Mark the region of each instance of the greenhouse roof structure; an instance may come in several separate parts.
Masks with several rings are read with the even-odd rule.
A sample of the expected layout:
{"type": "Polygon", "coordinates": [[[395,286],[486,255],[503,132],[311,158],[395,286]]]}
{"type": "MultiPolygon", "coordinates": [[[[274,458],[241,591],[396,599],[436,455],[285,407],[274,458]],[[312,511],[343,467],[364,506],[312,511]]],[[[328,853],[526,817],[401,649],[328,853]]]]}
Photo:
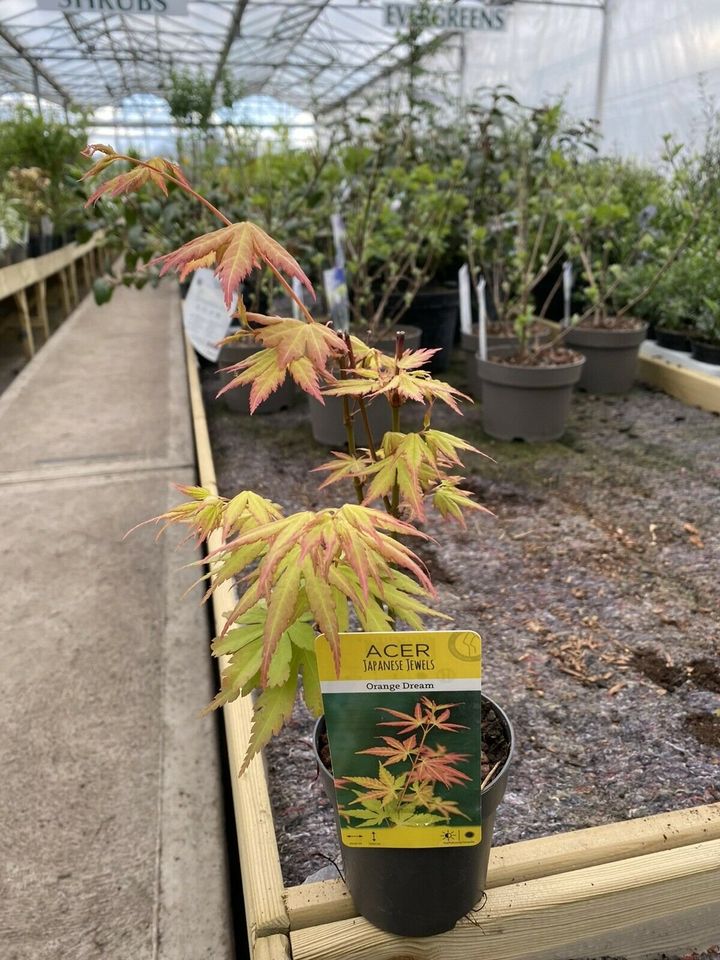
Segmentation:
{"type": "MultiPolygon", "coordinates": [[[[171,127],[171,121],[162,99],[169,73],[202,71],[218,91],[225,75],[240,87],[242,96],[285,107],[285,113],[268,111],[266,119],[299,126],[332,121],[335,112],[362,95],[374,95],[420,52],[427,70],[422,83],[430,84],[440,78],[461,105],[479,88],[504,83],[527,104],[562,95],[570,112],[602,121],[607,143],[628,154],[651,155],[666,131],[688,139],[704,98],[720,93],[720,17],[716,0],[215,0],[0,0],[0,98],[22,94],[40,101],[89,109],[98,121],[120,123],[124,104],[133,103],[130,123],[171,127]],[[419,10],[421,1],[437,13],[435,21],[417,34],[415,51],[407,43],[408,10],[419,10]]],[[[245,120],[262,127],[263,109],[245,120]]]]}

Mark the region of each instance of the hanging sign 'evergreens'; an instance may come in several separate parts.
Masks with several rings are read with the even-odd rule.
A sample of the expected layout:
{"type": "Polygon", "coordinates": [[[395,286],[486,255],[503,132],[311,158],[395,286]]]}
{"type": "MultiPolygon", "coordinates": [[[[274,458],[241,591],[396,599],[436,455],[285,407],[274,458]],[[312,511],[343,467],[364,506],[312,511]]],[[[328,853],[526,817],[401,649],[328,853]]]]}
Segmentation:
{"type": "Polygon", "coordinates": [[[473,846],[481,842],[481,637],[470,631],[413,631],[395,632],[341,633],[339,674],[333,652],[322,635],[316,641],[319,676],[338,801],[343,845],[351,847],[419,848],[473,846]]]}
{"type": "Polygon", "coordinates": [[[384,3],[384,25],[399,28],[434,28],[462,30],[503,31],[507,27],[508,12],[507,8],[487,7],[483,5],[463,5],[449,4],[435,5],[399,3],[384,3]]]}
{"type": "Polygon", "coordinates": [[[188,0],[36,0],[38,9],[73,13],[77,12],[88,13],[162,14],[176,16],[186,16],[188,0]]]}

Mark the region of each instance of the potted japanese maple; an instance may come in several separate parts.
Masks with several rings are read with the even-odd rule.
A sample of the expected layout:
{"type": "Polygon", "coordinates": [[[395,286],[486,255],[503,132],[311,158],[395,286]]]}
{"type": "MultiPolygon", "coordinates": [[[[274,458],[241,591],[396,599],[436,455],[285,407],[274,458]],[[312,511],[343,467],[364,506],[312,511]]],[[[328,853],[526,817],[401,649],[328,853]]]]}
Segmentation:
{"type": "MultiPolygon", "coordinates": [[[[247,489],[227,499],[200,487],[181,487],[186,499],[155,520],[165,525],[184,524],[203,542],[214,531],[222,531],[222,546],[209,555],[213,567],[208,595],[229,578],[238,578],[238,600],[212,644],[213,655],[230,657],[210,710],[254,693],[252,730],[242,770],[290,717],[300,684],[306,705],[316,717],[323,711],[315,644],[324,644],[339,672],[341,638],[353,618],[364,631],[395,631],[399,622],[420,630],[424,616],[437,615],[430,605],[435,593],[426,568],[407,543],[428,538],[418,527],[430,507],[462,524],[464,512],[482,509],[461,486],[461,456],[476,450],[466,441],[432,427],[432,405],[443,402],[459,414],[460,393],[422,369],[430,358],[429,350],[408,350],[400,334],[392,356],[315,320],[298,298],[299,319],[248,314],[241,299],[237,311],[242,328],[234,337],[251,339],[263,348],[238,364],[230,388],[248,384],[253,411],[289,379],[321,403],[326,395],[340,399],[349,450],[323,465],[327,483],[347,483],[355,498],[336,507],[285,514],[279,506],[247,489]],[[392,429],[366,450],[356,444],[355,408],[361,417],[371,399],[390,405],[392,429]],[[405,433],[401,418],[409,399],[428,404],[421,430],[405,433]]],[[[481,842],[464,848],[392,851],[389,859],[370,849],[362,869],[356,869],[345,849],[348,885],[360,908],[374,923],[406,934],[427,935],[450,929],[479,899],[485,879],[495,808],[505,790],[513,733],[500,707],[488,700],[482,728],[491,720],[487,743],[500,738],[498,757],[485,778],[463,783],[489,800],[481,842]]],[[[105,144],[87,146],[85,156],[102,155],[85,176],[96,177],[117,163],[127,163],[131,169],[100,183],[88,202],[133,191],[152,183],[164,193],[171,182],[211,211],[221,226],[158,258],[163,273],[176,269],[184,277],[201,267],[213,266],[230,305],[242,282],[256,267],[267,267],[290,297],[295,297],[287,277],[300,281],[312,295],[312,285],[294,258],[257,225],[247,221],[231,223],[212,203],[192,189],[178,166],[161,158],[141,161],[119,154],[105,144]]],[[[417,816],[453,820],[454,808],[431,794],[439,768],[455,769],[459,761],[446,759],[424,775],[417,816]]],[[[448,728],[448,705],[428,702],[421,725],[448,728]]],[[[405,752],[431,760],[425,740],[405,752]]],[[[327,764],[323,774],[330,793],[335,787],[327,764]]]]}

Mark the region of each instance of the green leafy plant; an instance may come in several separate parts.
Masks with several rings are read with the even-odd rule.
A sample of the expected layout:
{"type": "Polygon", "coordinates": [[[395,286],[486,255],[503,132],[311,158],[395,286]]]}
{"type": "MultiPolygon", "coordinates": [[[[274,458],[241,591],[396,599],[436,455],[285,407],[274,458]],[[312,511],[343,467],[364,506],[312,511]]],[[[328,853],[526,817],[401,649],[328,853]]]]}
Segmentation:
{"type": "Polygon", "coordinates": [[[469,108],[467,173],[465,183],[468,199],[465,221],[465,251],[476,283],[481,273],[485,280],[491,333],[517,336],[520,356],[526,354],[537,320],[544,317],[559,280],[539,307],[536,302],[536,291],[562,261],[567,232],[562,221],[563,200],[560,189],[572,157],[595,149],[592,126],[568,122],[561,103],[533,109],[522,106],[504,88],[496,88],[480,96],[469,108]]]}
{"type": "Polygon", "coordinates": [[[358,755],[380,757],[377,777],[355,776],[340,776],[335,779],[336,788],[352,790],[355,797],[348,805],[339,807],[338,813],[348,821],[357,820],[364,826],[430,825],[447,821],[451,817],[467,817],[455,801],[439,794],[439,787],[449,788],[470,783],[472,778],[459,768],[469,755],[449,751],[437,733],[452,733],[467,727],[450,721],[451,711],[458,703],[438,704],[426,697],[421,697],[411,714],[388,708],[377,709],[394,719],[381,721],[378,726],[397,728],[397,736],[380,736],[383,745],[358,751],[358,755]]]}
{"type": "Polygon", "coordinates": [[[85,177],[96,178],[118,163],[130,168],[100,184],[87,203],[153,186],[166,196],[172,184],[212,213],[222,226],[154,259],[161,272],[176,270],[182,278],[201,266],[215,269],[228,303],[254,269],[264,266],[299,307],[300,319],[249,314],[240,296],[237,316],[242,328],[229,339],[252,339],[263,349],[231,368],[235,378],[225,389],[250,384],[252,411],[290,376],[303,391],[322,400],[325,393],[341,396],[350,462],[337,457],[341,469],[330,467],[331,480],[350,479],[356,499],[333,508],[305,510],[286,516],[277,505],[250,490],[226,499],[200,487],[181,487],[187,499],[154,520],[159,523],[186,525],[201,543],[217,530],[223,544],[209,553],[212,572],[206,598],[228,579],[237,581],[239,596],[212,648],[215,655],[229,657],[212,709],[257,691],[251,737],[243,768],[290,716],[301,675],[304,702],[315,715],[322,710],[313,641],[317,630],[324,634],[339,664],[339,633],[348,629],[351,612],[365,630],[387,630],[400,621],[419,629],[424,615],[439,615],[428,605],[435,593],[424,564],[405,542],[407,538],[428,539],[410,520],[423,516],[426,502],[444,516],[462,521],[464,511],[481,509],[459,485],[460,452],[473,450],[465,441],[431,427],[432,406],[439,401],[457,410],[461,394],[420,368],[432,352],[406,350],[400,336],[393,358],[315,320],[293,292],[287,278],[297,278],[312,296],[312,285],[297,261],[259,226],[247,221],[233,223],[205,197],[193,189],[177,165],[157,157],[145,162],[119,153],[105,144],[92,144],[84,152],[86,158],[101,154],[85,177]],[[368,424],[366,402],[384,396],[393,410],[393,430],[361,451],[355,441],[356,417],[368,424]],[[427,404],[422,430],[414,434],[401,431],[401,410],[408,399],[427,404]]]}

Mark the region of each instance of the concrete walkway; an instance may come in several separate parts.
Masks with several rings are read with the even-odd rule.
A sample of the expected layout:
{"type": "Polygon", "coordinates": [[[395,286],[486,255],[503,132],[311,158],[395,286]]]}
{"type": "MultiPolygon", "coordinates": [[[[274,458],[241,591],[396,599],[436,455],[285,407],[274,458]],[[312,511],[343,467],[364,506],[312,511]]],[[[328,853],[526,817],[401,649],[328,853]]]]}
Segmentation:
{"type": "Polygon", "coordinates": [[[197,719],[214,688],[208,653],[208,624],[197,594],[181,599],[198,572],[179,569],[195,557],[192,548],[165,539],[155,544],[153,528],[144,528],[123,541],[125,531],[180,499],[169,483],[196,481],[177,293],[169,282],[156,290],[118,290],[110,305],[100,308],[86,300],[0,398],[0,584],[0,957],[4,960],[224,960],[233,956],[221,788],[214,718],[197,719]]]}

